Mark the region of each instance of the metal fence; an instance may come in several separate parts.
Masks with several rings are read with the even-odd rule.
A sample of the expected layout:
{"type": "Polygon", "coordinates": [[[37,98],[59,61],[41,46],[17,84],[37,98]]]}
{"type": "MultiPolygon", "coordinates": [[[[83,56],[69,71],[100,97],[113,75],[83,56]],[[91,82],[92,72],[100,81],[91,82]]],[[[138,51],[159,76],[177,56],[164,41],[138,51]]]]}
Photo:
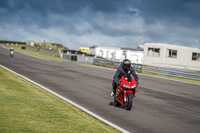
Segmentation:
{"type": "Polygon", "coordinates": [[[63,53],[63,58],[74,61],[77,61],[77,55],[73,54],[67,55],[69,54],[63,53]]]}
{"type": "MultiPolygon", "coordinates": [[[[135,70],[135,71],[140,72],[152,74],[164,75],[173,77],[177,77],[182,78],[196,80],[200,80],[200,72],[198,71],[194,71],[178,69],[168,68],[163,67],[147,66],[149,65],[136,64],[132,63],[132,65],[135,70]]],[[[95,58],[93,62],[94,65],[96,65],[112,68],[118,68],[118,66],[119,66],[121,62],[109,60],[103,59],[95,58]]]]}

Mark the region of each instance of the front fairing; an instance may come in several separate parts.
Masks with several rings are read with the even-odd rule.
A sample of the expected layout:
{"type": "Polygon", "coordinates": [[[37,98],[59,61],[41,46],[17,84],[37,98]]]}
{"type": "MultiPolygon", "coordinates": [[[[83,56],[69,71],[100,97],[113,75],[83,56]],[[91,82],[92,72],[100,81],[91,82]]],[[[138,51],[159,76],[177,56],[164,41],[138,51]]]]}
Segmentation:
{"type": "Polygon", "coordinates": [[[14,54],[14,50],[10,50],[10,54],[14,54]]]}
{"type": "Polygon", "coordinates": [[[124,78],[123,76],[119,81],[121,82],[117,89],[117,93],[116,94],[118,95],[116,95],[119,102],[123,105],[125,105],[127,97],[128,92],[129,93],[132,93],[132,97],[133,97],[136,91],[137,84],[135,80],[133,79],[135,78],[131,78],[131,81],[129,78],[129,80],[124,78]],[[133,88],[131,87],[134,86],[133,88]]]}
{"type": "Polygon", "coordinates": [[[133,89],[137,87],[137,84],[135,80],[134,81],[134,77],[133,79],[132,77],[128,79],[129,78],[125,78],[123,76],[120,80],[121,84],[120,85],[121,88],[128,89],[133,89]]]}

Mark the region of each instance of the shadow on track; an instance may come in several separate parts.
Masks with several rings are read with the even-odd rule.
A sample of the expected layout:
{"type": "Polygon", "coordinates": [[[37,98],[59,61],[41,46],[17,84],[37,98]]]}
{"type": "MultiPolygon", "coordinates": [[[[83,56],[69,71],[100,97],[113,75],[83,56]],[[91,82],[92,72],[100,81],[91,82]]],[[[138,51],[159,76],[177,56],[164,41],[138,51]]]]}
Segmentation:
{"type": "Polygon", "coordinates": [[[110,101],[109,106],[113,106],[118,108],[125,109],[125,107],[121,105],[120,106],[116,106],[116,103],[115,102],[111,102],[110,101]]]}

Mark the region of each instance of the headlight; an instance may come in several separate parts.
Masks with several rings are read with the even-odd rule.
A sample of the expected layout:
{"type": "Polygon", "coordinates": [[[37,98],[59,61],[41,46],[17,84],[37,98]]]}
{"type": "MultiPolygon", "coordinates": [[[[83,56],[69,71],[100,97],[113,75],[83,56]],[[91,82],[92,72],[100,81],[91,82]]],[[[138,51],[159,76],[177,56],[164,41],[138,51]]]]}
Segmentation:
{"type": "Polygon", "coordinates": [[[131,88],[135,88],[136,86],[136,84],[131,87],[131,88]]]}
{"type": "Polygon", "coordinates": [[[122,85],[126,88],[131,88],[125,84],[122,85]]]}

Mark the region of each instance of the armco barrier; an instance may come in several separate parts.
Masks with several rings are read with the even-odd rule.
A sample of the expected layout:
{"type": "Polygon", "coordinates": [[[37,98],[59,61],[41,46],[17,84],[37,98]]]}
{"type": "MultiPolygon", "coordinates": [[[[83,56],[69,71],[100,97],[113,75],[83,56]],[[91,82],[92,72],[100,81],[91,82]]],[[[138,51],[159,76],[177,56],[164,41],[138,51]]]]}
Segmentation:
{"type": "MultiPolygon", "coordinates": [[[[200,80],[200,72],[198,71],[194,71],[178,69],[169,68],[159,67],[144,65],[140,64],[136,64],[132,63],[132,65],[135,70],[135,71],[140,72],[152,74],[164,75],[173,77],[177,77],[182,78],[196,80],[200,80]]],[[[121,62],[109,60],[103,59],[95,58],[93,62],[94,66],[95,65],[103,66],[113,68],[118,68],[118,66],[119,66],[121,62]]]]}
{"type": "Polygon", "coordinates": [[[167,68],[162,67],[158,67],[152,66],[142,65],[142,72],[146,73],[155,74],[164,75],[173,77],[177,77],[182,78],[196,80],[200,80],[200,72],[196,71],[192,71],[179,69],[167,68]]]}
{"type": "Polygon", "coordinates": [[[74,61],[77,61],[77,55],[74,54],[68,55],[65,53],[63,53],[63,58],[74,61]]]}
{"type": "MultiPolygon", "coordinates": [[[[112,68],[118,68],[121,62],[117,61],[115,61],[109,60],[96,58],[93,60],[93,64],[96,65],[107,67],[112,68]]],[[[142,64],[136,64],[132,63],[132,67],[136,70],[134,71],[141,72],[142,72],[142,64]]]]}

